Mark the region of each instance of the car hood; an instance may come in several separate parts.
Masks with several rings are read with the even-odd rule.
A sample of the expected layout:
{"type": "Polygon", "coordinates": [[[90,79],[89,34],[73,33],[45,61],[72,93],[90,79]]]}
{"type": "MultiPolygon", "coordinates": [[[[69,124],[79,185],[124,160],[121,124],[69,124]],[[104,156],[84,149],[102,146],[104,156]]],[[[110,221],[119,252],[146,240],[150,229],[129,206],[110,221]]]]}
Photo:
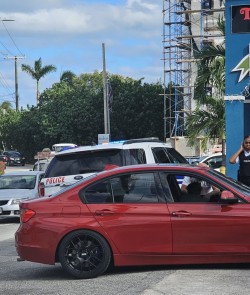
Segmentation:
{"type": "Polygon", "coordinates": [[[13,199],[26,198],[30,198],[35,197],[34,192],[34,190],[30,189],[0,189],[0,200],[13,199]]]}

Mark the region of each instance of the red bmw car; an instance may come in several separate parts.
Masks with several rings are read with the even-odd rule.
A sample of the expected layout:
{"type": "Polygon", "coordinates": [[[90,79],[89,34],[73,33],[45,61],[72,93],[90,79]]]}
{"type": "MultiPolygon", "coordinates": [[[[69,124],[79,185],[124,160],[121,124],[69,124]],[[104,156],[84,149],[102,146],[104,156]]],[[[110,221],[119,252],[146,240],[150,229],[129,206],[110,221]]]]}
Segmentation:
{"type": "Polygon", "coordinates": [[[52,265],[60,261],[64,270],[70,275],[77,278],[92,278],[103,274],[111,264],[119,266],[181,264],[234,263],[250,262],[250,189],[238,182],[208,168],[193,166],[167,165],[149,165],[127,166],[102,172],[80,181],[51,196],[24,202],[20,204],[21,214],[20,226],[15,235],[16,247],[20,260],[24,260],[52,265]],[[193,185],[189,185],[185,193],[181,188],[180,180],[186,178],[197,184],[195,190],[193,185]],[[202,194],[199,188],[205,184],[210,190],[206,194],[202,194]]]}

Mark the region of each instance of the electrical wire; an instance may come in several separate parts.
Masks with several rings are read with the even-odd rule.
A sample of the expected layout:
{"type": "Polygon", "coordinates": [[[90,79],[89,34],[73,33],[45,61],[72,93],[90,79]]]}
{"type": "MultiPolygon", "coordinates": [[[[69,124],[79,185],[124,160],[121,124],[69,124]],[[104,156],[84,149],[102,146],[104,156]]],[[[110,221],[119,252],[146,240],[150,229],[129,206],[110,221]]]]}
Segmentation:
{"type": "Polygon", "coordinates": [[[23,57],[24,55],[20,50],[12,37],[8,30],[3,21],[2,22],[2,23],[5,29],[13,43],[18,51],[23,57]]]}

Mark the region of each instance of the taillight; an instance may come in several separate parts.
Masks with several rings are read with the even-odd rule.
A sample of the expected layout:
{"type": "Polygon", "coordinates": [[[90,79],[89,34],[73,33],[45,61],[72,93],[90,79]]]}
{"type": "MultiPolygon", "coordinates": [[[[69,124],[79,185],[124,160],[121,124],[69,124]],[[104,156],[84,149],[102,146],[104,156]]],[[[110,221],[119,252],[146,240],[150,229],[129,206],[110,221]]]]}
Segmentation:
{"type": "Polygon", "coordinates": [[[20,218],[21,222],[25,223],[26,222],[30,220],[36,213],[36,212],[30,209],[21,209],[20,212],[20,218]]]}
{"type": "Polygon", "coordinates": [[[45,188],[44,183],[40,182],[38,185],[38,189],[39,195],[40,197],[44,197],[45,195],[45,188]]]}

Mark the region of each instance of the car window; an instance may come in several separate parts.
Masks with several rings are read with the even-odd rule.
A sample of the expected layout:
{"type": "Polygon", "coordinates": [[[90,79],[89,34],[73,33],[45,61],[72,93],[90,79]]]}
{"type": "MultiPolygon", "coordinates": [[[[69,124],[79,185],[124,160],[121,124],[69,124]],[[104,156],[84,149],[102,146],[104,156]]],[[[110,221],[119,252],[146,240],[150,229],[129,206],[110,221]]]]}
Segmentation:
{"type": "Polygon", "coordinates": [[[154,173],[136,173],[134,174],[127,174],[111,178],[102,182],[92,185],[85,190],[80,193],[81,197],[83,197],[86,203],[92,204],[97,203],[159,203],[159,197],[157,188],[154,176],[154,173]]]}
{"type": "Polygon", "coordinates": [[[143,149],[127,149],[129,150],[124,150],[124,153],[125,161],[124,165],[131,165],[142,164],[146,164],[146,157],[145,150],[143,149]]]}
{"type": "Polygon", "coordinates": [[[188,162],[185,158],[174,149],[173,148],[159,147],[153,147],[152,150],[154,158],[156,163],[183,163],[187,164],[188,162]]]}
{"type": "Polygon", "coordinates": [[[33,171],[45,171],[45,170],[48,165],[48,163],[40,163],[38,164],[37,162],[35,165],[34,163],[33,171]]]}
{"type": "Polygon", "coordinates": [[[220,195],[223,190],[219,185],[212,182],[210,180],[199,175],[190,174],[186,173],[182,173],[174,174],[175,173],[167,174],[164,173],[164,177],[166,178],[167,182],[172,198],[172,202],[191,203],[218,203],[220,199],[220,195]],[[178,180],[180,177],[183,179],[182,184],[178,184],[178,180]]]}
{"type": "Polygon", "coordinates": [[[211,158],[204,162],[207,164],[207,165],[213,169],[220,168],[222,165],[222,156],[217,156],[212,158],[211,158]]]}
{"type": "Polygon", "coordinates": [[[35,187],[36,181],[36,176],[34,175],[2,175],[0,178],[0,189],[32,189],[35,187]]]}
{"type": "Polygon", "coordinates": [[[53,177],[60,176],[73,175],[103,171],[106,165],[111,164],[118,166],[123,166],[123,150],[117,149],[109,149],[111,150],[106,150],[86,152],[82,153],[80,152],[73,154],[69,154],[57,156],[52,159],[45,174],[45,177],[53,177]]]}

